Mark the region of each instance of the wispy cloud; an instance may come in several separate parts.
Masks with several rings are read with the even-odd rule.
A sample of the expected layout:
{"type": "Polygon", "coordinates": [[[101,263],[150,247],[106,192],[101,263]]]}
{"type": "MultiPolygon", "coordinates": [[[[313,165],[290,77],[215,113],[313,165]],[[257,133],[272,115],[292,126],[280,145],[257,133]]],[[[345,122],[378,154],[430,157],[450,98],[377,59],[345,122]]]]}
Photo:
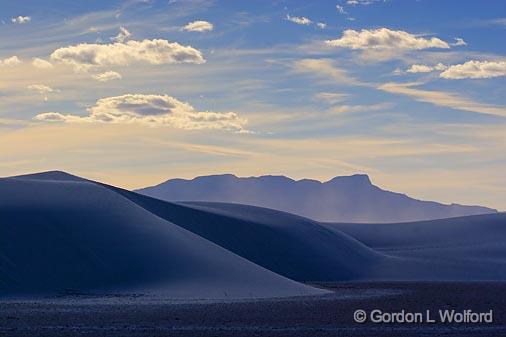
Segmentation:
{"type": "Polygon", "coordinates": [[[502,17],[500,18],[488,19],[476,21],[475,24],[487,26],[493,25],[498,26],[502,26],[506,27],[506,17],[502,17]]]}
{"type": "Polygon", "coordinates": [[[51,93],[52,93],[60,91],[52,88],[52,87],[42,84],[32,84],[27,86],[27,89],[35,91],[42,95],[44,99],[44,101],[48,101],[48,94],[51,93]]]}
{"type": "Polygon", "coordinates": [[[328,92],[321,92],[315,95],[314,94],[314,99],[319,102],[324,102],[332,105],[336,103],[341,102],[345,100],[351,96],[351,95],[346,93],[328,92]]]}
{"type": "Polygon", "coordinates": [[[347,5],[352,6],[362,5],[365,6],[373,4],[378,2],[382,0],[347,0],[346,3],[347,5]]]}
{"type": "Polygon", "coordinates": [[[388,103],[378,103],[380,104],[364,105],[338,105],[333,107],[329,109],[329,112],[339,114],[347,113],[368,112],[380,111],[385,110],[392,107],[392,104],[388,103]]]}
{"type": "Polygon", "coordinates": [[[448,107],[454,109],[482,113],[496,115],[506,117],[506,107],[497,106],[476,102],[470,99],[461,96],[457,94],[443,91],[436,91],[417,89],[416,87],[421,83],[398,83],[390,82],[378,86],[378,89],[391,93],[400,94],[412,97],[417,101],[430,103],[439,106],[448,107]]]}
{"type": "Polygon", "coordinates": [[[344,8],[344,7],[338,4],[336,6],[336,11],[337,9],[338,13],[343,14],[347,14],[347,13],[344,8]]]}
{"type": "Polygon", "coordinates": [[[120,30],[117,36],[111,38],[112,41],[122,43],[129,39],[132,35],[125,27],[120,27],[120,30]]]}
{"type": "Polygon", "coordinates": [[[347,71],[343,69],[338,67],[333,60],[325,58],[321,59],[304,59],[298,60],[293,62],[292,67],[295,72],[301,73],[305,73],[315,75],[321,77],[329,78],[333,80],[337,83],[353,85],[361,85],[361,83],[350,75],[349,75],[347,71]]]}

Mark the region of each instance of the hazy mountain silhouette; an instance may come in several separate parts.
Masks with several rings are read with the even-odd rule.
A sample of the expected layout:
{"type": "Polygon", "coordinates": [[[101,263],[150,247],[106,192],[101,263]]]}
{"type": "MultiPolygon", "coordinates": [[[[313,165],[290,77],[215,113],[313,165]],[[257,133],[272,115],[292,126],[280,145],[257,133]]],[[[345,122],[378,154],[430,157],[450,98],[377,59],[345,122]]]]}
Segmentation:
{"type": "Polygon", "coordinates": [[[137,190],[138,193],[169,201],[200,201],[238,203],[271,208],[288,212],[321,221],[334,222],[397,222],[438,219],[461,216],[496,213],[494,209],[478,206],[467,206],[455,204],[447,205],[435,202],[416,200],[405,195],[384,190],[372,184],[368,176],[364,174],[336,177],[324,183],[315,180],[305,179],[296,181],[284,176],[268,176],[240,178],[230,174],[197,177],[191,180],[179,179],[172,179],[158,185],[137,190]]]}

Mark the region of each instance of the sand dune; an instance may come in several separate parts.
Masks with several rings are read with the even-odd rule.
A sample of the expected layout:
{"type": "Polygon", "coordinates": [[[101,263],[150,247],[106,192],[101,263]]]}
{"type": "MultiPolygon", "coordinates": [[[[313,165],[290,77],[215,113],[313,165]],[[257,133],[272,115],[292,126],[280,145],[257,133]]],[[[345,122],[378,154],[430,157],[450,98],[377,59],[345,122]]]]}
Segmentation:
{"type": "Polygon", "coordinates": [[[340,233],[344,232],[376,250],[392,255],[417,257],[428,259],[478,261],[484,262],[491,261],[501,263],[506,263],[506,213],[482,215],[416,222],[388,224],[360,224],[328,223],[322,224],[328,228],[340,233]]]}
{"type": "MultiPolygon", "coordinates": [[[[373,252],[375,258],[368,261],[361,261],[358,265],[359,272],[349,277],[356,281],[458,281],[481,280],[506,280],[506,213],[493,214],[408,223],[388,224],[347,224],[317,223],[341,235],[345,234],[347,239],[353,238],[364,245],[347,246],[346,249],[366,248],[368,252],[373,252]]],[[[274,211],[268,209],[242,205],[217,203],[189,203],[193,207],[202,207],[211,212],[217,212],[233,218],[262,219],[270,219],[269,222],[273,223],[274,211]]],[[[308,234],[305,240],[316,246],[319,240],[312,241],[312,236],[308,234]]],[[[292,215],[284,213],[281,217],[290,223],[292,215]]],[[[329,277],[328,281],[340,281],[329,277]]]]}
{"type": "Polygon", "coordinates": [[[223,298],[268,297],[319,294],[323,291],[294,282],[256,265],[179,226],[160,218],[111,190],[100,185],[65,175],[51,173],[44,175],[0,179],[0,295],[41,294],[69,291],[74,292],[151,292],[162,293],[172,298],[223,298]]]}
{"type": "Polygon", "coordinates": [[[264,208],[235,204],[194,202],[186,203],[171,203],[59,172],[39,174],[0,179],[0,296],[72,292],[133,292],[162,294],[171,298],[253,298],[320,294],[325,292],[296,282],[374,281],[385,280],[435,281],[440,280],[506,280],[506,214],[498,214],[399,224],[343,224],[321,223],[291,214],[264,208]]]}
{"type": "Polygon", "coordinates": [[[370,276],[372,268],[382,260],[383,256],[347,235],[336,231],[332,231],[311,220],[283,212],[268,209],[242,205],[233,205],[233,212],[227,211],[226,204],[191,203],[177,204],[162,201],[131,192],[118,190],[117,191],[151,212],[209,240],[251,261],[277,273],[295,280],[302,281],[352,280],[370,276]]]}

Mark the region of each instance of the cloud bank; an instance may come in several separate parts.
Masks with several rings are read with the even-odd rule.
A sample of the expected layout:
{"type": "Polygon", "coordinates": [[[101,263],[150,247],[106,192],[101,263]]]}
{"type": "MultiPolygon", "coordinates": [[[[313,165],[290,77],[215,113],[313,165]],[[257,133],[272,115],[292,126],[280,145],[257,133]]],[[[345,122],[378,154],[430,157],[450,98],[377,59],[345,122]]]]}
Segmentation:
{"type": "Polygon", "coordinates": [[[173,97],[165,95],[127,94],[120,96],[110,97],[99,99],[94,106],[87,109],[89,115],[84,117],[70,114],[64,114],[57,112],[47,112],[36,115],[34,119],[47,122],[65,122],[70,123],[79,122],[102,123],[137,123],[152,126],[169,126],[180,129],[192,130],[207,129],[218,129],[239,132],[248,132],[245,128],[246,120],[241,118],[235,112],[227,112],[197,111],[188,103],[180,101],[173,97]]]}

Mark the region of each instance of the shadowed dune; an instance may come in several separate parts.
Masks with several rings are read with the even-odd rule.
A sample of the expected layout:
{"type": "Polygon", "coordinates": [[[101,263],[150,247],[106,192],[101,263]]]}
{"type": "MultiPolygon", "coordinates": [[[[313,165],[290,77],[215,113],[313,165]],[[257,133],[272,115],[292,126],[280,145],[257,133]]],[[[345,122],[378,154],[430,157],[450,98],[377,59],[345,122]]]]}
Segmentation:
{"type": "Polygon", "coordinates": [[[375,265],[381,263],[385,257],[354,239],[338,231],[332,231],[311,220],[279,211],[244,205],[234,205],[234,212],[214,208],[220,204],[194,203],[179,204],[166,202],[123,190],[115,189],[121,194],[153,213],[203,237],[257,264],[294,280],[303,281],[351,280],[371,277],[375,265]]]}
{"type": "MultiPolygon", "coordinates": [[[[317,223],[349,239],[354,238],[363,245],[356,245],[356,247],[365,247],[374,253],[375,258],[367,263],[358,264],[359,272],[351,277],[354,281],[461,281],[484,280],[506,280],[506,213],[483,215],[409,223],[383,224],[347,224],[317,223]]],[[[185,203],[187,205],[235,218],[247,219],[251,221],[255,219],[273,219],[276,211],[245,205],[217,203],[185,203]]],[[[294,216],[285,213],[283,216],[285,220],[294,216]]],[[[340,279],[328,279],[328,281],[340,281],[340,279]]],[[[312,244],[317,245],[319,241],[312,241],[312,244]]],[[[311,242],[311,235],[305,239],[311,242]]],[[[349,245],[346,249],[352,249],[349,245]]]]}
{"type": "Polygon", "coordinates": [[[416,222],[388,224],[357,224],[335,223],[323,223],[324,226],[339,233],[346,233],[376,250],[386,253],[401,256],[410,256],[423,258],[444,260],[493,261],[500,263],[506,263],[506,213],[482,215],[416,222]]]}
{"type": "Polygon", "coordinates": [[[56,293],[67,291],[90,292],[123,292],[162,293],[171,298],[255,298],[319,294],[325,292],[294,281],[332,282],[336,281],[423,280],[506,280],[506,215],[498,214],[399,224],[343,224],[321,223],[288,213],[246,205],[202,202],[171,203],[59,172],[49,172],[38,174],[0,179],[0,295],[56,293]]]}
{"type": "Polygon", "coordinates": [[[115,192],[98,184],[62,174],[51,173],[21,177],[0,179],[0,294],[40,294],[66,291],[79,292],[151,292],[162,293],[172,298],[232,298],[289,296],[319,294],[323,291],[294,282],[256,265],[176,225],[158,217],[115,192]]]}

